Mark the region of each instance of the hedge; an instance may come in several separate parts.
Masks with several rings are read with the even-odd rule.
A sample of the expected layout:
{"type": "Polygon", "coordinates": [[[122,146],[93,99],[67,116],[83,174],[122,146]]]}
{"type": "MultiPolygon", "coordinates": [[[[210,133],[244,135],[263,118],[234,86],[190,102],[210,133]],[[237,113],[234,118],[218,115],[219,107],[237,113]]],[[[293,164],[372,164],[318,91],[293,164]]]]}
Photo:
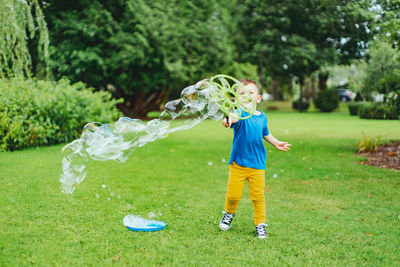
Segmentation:
{"type": "Polygon", "coordinates": [[[68,80],[64,79],[57,82],[37,80],[24,80],[20,78],[15,78],[11,79],[0,79],[0,151],[12,150],[68,142],[79,137],[83,126],[90,121],[111,122],[117,118],[120,114],[116,106],[119,100],[112,99],[110,92],[94,92],[92,88],[87,88],[85,84],[81,82],[71,84],[68,80]]]}

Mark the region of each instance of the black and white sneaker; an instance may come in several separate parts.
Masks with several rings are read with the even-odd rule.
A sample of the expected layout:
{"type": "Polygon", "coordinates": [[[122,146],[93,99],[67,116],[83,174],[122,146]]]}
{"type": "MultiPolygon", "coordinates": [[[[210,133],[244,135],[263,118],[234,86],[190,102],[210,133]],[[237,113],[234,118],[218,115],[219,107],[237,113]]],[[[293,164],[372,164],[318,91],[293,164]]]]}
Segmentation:
{"type": "Polygon", "coordinates": [[[256,233],[258,238],[263,239],[268,237],[268,235],[266,230],[266,226],[269,226],[266,224],[262,223],[256,226],[256,233]]]}
{"type": "Polygon", "coordinates": [[[233,219],[235,215],[235,214],[230,213],[223,211],[224,215],[221,220],[219,224],[220,229],[224,231],[228,230],[231,226],[233,219]]]}

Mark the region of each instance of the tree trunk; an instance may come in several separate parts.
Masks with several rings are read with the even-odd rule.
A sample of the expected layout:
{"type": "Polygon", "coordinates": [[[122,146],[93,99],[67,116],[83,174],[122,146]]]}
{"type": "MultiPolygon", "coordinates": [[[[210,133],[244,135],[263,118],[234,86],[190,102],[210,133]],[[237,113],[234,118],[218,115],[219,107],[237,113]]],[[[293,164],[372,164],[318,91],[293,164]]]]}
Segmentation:
{"type": "Polygon", "coordinates": [[[300,82],[299,85],[300,94],[299,101],[303,101],[303,93],[302,82],[300,82]]]}
{"type": "Polygon", "coordinates": [[[279,91],[279,84],[278,77],[274,77],[272,82],[273,90],[273,95],[274,101],[276,101],[280,100],[279,91]]]}
{"type": "Polygon", "coordinates": [[[320,72],[319,75],[319,89],[320,91],[324,91],[327,87],[327,82],[329,75],[326,73],[324,73],[320,72]]]}
{"type": "Polygon", "coordinates": [[[312,75],[311,80],[311,98],[314,99],[315,97],[315,90],[316,92],[315,88],[316,90],[315,85],[315,79],[314,75],[312,75]]]}
{"type": "Polygon", "coordinates": [[[305,101],[304,96],[303,88],[304,86],[304,77],[300,77],[299,80],[299,86],[300,94],[299,101],[305,101]]]}
{"type": "Polygon", "coordinates": [[[305,97],[308,102],[310,98],[310,82],[306,77],[304,78],[305,82],[305,97]]]}
{"type": "Polygon", "coordinates": [[[117,90],[117,96],[124,99],[124,102],[118,104],[118,108],[125,114],[123,115],[133,118],[139,118],[143,119],[147,118],[146,114],[150,111],[159,110],[161,105],[167,98],[170,92],[170,89],[166,90],[156,91],[151,91],[147,92],[147,93],[140,89],[136,90],[134,95],[129,95],[125,94],[122,90],[117,90]]]}
{"type": "Polygon", "coordinates": [[[258,75],[260,80],[260,84],[262,88],[266,88],[266,84],[264,78],[263,80],[263,76],[262,73],[261,68],[257,68],[259,69],[258,71],[258,75]]]}

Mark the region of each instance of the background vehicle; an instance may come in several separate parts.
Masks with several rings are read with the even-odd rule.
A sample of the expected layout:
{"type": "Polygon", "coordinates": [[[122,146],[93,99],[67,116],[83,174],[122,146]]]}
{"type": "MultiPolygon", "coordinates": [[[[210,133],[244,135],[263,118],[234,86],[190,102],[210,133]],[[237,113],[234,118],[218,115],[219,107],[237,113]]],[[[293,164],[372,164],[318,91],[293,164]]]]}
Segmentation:
{"type": "Polygon", "coordinates": [[[355,96],[356,94],[347,89],[343,88],[340,88],[339,90],[338,88],[339,96],[340,101],[344,102],[348,102],[352,100],[355,96]]]}

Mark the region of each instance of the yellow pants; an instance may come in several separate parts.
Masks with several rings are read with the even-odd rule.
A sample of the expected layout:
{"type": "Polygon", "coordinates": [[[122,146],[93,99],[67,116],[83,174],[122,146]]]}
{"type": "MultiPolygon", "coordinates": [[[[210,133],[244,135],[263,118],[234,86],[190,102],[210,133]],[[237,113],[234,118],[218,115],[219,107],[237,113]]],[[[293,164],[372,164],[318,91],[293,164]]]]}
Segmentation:
{"type": "Polygon", "coordinates": [[[248,179],[249,191],[251,199],[253,204],[254,210],[254,224],[257,225],[261,223],[265,223],[266,216],[264,191],[265,185],[265,170],[253,169],[254,168],[242,167],[234,162],[230,166],[228,183],[228,187],[226,196],[225,207],[225,211],[229,213],[235,213],[237,209],[239,202],[241,198],[244,185],[246,179],[248,179]]]}

